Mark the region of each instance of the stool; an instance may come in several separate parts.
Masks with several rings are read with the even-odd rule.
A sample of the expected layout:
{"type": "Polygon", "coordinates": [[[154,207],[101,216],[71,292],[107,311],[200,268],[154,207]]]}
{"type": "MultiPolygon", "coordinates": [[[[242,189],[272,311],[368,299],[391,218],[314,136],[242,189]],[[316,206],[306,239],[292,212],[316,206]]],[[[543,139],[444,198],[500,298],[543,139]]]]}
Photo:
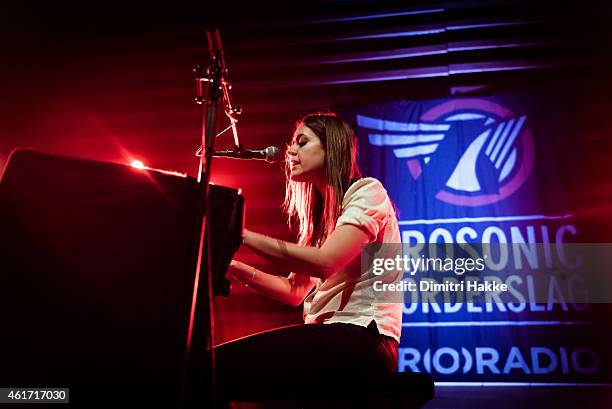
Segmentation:
{"type": "Polygon", "coordinates": [[[298,376],[280,380],[262,379],[253,380],[249,383],[249,387],[241,390],[224,391],[228,400],[239,402],[287,402],[287,407],[295,408],[316,409],[330,408],[339,409],[343,408],[400,409],[418,409],[434,397],[434,385],[433,378],[428,373],[414,373],[408,372],[365,376],[360,374],[343,373],[339,372],[305,379],[298,376]]]}

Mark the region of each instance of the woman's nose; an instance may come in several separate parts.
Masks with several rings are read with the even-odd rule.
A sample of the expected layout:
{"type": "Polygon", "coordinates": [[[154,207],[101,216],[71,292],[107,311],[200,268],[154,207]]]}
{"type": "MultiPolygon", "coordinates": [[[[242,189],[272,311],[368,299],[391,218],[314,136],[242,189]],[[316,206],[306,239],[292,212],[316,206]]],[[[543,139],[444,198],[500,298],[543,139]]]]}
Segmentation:
{"type": "Polygon", "coordinates": [[[293,156],[297,155],[297,153],[294,149],[296,148],[294,147],[296,146],[292,145],[286,151],[289,156],[293,156]]]}

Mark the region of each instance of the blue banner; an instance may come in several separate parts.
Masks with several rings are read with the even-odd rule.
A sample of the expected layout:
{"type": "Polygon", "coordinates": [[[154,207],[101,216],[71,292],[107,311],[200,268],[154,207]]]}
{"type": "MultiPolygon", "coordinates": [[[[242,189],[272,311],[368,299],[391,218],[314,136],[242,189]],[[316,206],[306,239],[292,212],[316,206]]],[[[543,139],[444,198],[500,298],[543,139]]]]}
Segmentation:
{"type": "Polygon", "coordinates": [[[606,332],[605,305],[588,305],[575,300],[587,290],[580,280],[568,280],[545,273],[566,257],[562,250],[567,244],[583,241],[577,210],[573,208],[567,184],[576,182],[564,179],[557,171],[572,154],[572,133],[535,97],[515,96],[441,99],[422,101],[398,101],[341,109],[341,113],[354,124],[360,144],[360,163],[365,174],[381,179],[397,209],[403,243],[488,243],[507,244],[511,251],[507,262],[512,270],[524,272],[511,283],[510,301],[497,302],[480,294],[456,303],[441,293],[425,295],[421,292],[405,293],[403,325],[399,364],[400,371],[424,371],[432,373],[437,381],[579,383],[607,382],[608,376],[608,340],[600,335],[606,332]],[[544,249],[526,262],[526,248],[536,245],[544,249]],[[545,295],[544,299],[535,297],[536,293],[545,295]]]}

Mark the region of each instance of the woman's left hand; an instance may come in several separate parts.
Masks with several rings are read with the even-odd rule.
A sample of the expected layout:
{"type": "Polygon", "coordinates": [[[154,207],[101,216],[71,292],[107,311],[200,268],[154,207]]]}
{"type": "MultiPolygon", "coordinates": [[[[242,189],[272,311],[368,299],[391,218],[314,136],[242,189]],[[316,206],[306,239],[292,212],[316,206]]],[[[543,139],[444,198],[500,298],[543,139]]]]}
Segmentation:
{"type": "Polygon", "coordinates": [[[240,271],[239,267],[238,267],[241,262],[238,261],[234,259],[232,259],[229,265],[228,269],[226,273],[226,278],[231,279],[237,280],[236,273],[240,271]]]}

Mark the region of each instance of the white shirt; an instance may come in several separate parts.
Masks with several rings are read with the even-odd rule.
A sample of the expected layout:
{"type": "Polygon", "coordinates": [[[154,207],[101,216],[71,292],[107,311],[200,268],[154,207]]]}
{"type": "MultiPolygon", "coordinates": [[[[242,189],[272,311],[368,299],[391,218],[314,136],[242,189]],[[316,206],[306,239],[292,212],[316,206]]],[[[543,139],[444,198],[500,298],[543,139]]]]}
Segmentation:
{"type": "MultiPolygon", "coordinates": [[[[398,283],[402,278],[403,272],[399,270],[386,271],[383,275],[374,275],[370,264],[362,272],[361,257],[357,257],[342,270],[337,272],[326,280],[319,279],[315,289],[304,299],[304,319],[306,324],[315,323],[349,323],[367,327],[372,320],[376,321],[379,332],[399,341],[402,325],[402,305],[394,295],[387,291],[374,291],[374,282],[384,280],[385,283],[398,283]]],[[[373,247],[373,258],[388,258],[395,259],[397,254],[401,255],[401,238],[394,209],[385,189],[376,178],[362,178],[352,184],[344,195],[341,215],[337,221],[336,226],[347,224],[359,226],[370,234],[370,243],[394,243],[395,245],[373,247]]]]}

